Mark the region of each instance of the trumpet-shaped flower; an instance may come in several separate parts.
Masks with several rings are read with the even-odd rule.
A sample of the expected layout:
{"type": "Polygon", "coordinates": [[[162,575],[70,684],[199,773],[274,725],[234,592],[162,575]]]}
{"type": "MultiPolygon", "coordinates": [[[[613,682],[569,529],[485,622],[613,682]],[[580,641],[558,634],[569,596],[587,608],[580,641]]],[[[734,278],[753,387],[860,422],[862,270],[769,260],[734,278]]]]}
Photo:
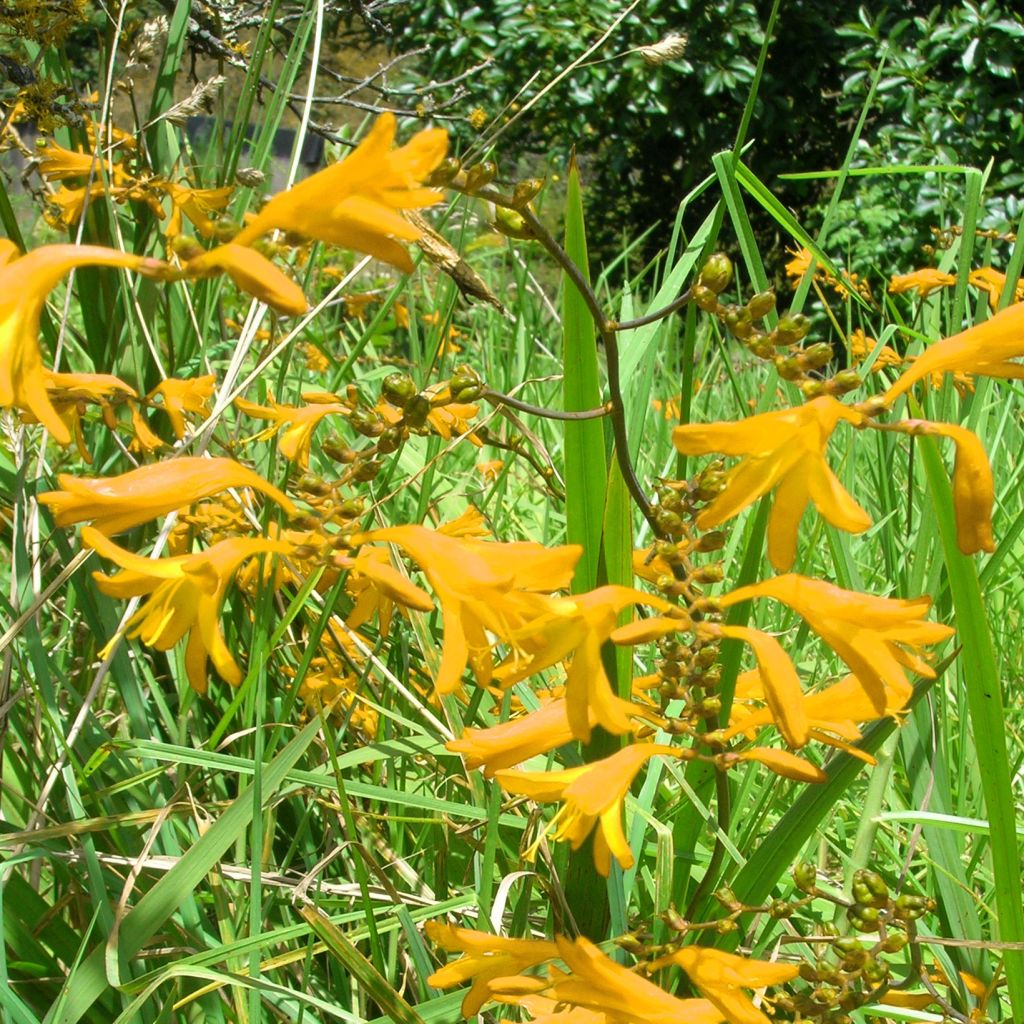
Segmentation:
{"type": "Polygon", "coordinates": [[[892,294],[900,294],[912,290],[916,290],[920,298],[925,298],[934,291],[955,285],[956,279],[953,275],[931,268],[923,268],[904,275],[894,275],[891,279],[888,291],[892,294]]]}
{"type": "Polygon", "coordinates": [[[226,272],[238,288],[281,313],[288,315],[301,315],[307,311],[308,303],[300,287],[263,255],[248,247],[230,242],[188,259],[183,272],[188,277],[205,278],[226,272]]]}
{"type": "Polygon", "coordinates": [[[165,230],[165,235],[172,239],[181,234],[183,226],[183,216],[187,218],[203,238],[210,238],[216,233],[216,225],[209,215],[224,210],[234,190],[233,185],[210,189],[197,189],[170,182],[160,182],[156,186],[170,198],[172,206],[172,212],[165,230]]]}
{"type": "Polygon", "coordinates": [[[1024,354],[1024,303],[1017,303],[995,314],[991,319],[929,346],[885,394],[884,398],[889,405],[919,381],[935,374],[959,371],[985,376],[1016,379],[1024,378],[1024,365],[1010,361],[1024,354]]]}
{"type": "Polygon", "coordinates": [[[573,942],[559,936],[556,940],[559,956],[569,969],[569,974],[551,968],[550,994],[560,1002],[604,1013],[609,1024],[719,1024],[725,1017],[708,999],[680,999],[668,993],[650,981],[609,958],[587,939],[579,938],[573,942]]]}
{"type": "Polygon", "coordinates": [[[82,542],[121,567],[122,571],[112,576],[94,572],[94,578],[102,593],[121,598],[145,596],[146,600],[125,625],[126,634],[157,650],[168,651],[188,632],[189,638],[185,654],[186,674],[193,689],[203,694],[207,687],[207,663],[211,659],[219,674],[232,685],[239,685],[244,676],[227,647],[219,625],[220,610],[233,575],[246,560],[261,554],[287,554],[292,545],[263,538],[232,538],[220,542],[200,553],[161,559],[149,559],[124,550],[93,527],[83,527],[82,542]]]}
{"type": "Polygon", "coordinates": [[[498,782],[507,792],[525,796],[540,802],[562,801],[564,805],[547,826],[557,840],[569,839],[573,850],[578,849],[597,824],[601,825],[594,839],[593,852],[596,869],[603,876],[608,877],[612,855],[625,870],[631,867],[634,859],[622,827],[622,816],[624,801],[635,776],[651,757],[658,756],[683,757],[685,752],[668,746],[655,744],[633,744],[610,756],[577,768],[550,772],[525,772],[503,769],[495,773],[498,782]]]}
{"type": "Polygon", "coordinates": [[[80,478],[65,474],[57,476],[61,490],[39,494],[38,501],[52,510],[57,526],[67,526],[90,520],[102,534],[112,535],[231,488],[249,488],[261,492],[281,506],[289,516],[297,514],[297,508],[283,493],[252,471],[232,459],[188,457],[144,466],[115,477],[101,478],[80,478]]]}
{"type": "Polygon", "coordinates": [[[331,244],[367,253],[408,272],[413,267],[402,241],[416,241],[421,232],[401,216],[399,210],[425,207],[441,200],[441,192],[419,185],[442,160],[447,148],[447,133],[440,129],[422,130],[401,148],[392,149],[397,124],[392,114],[381,115],[363,141],[349,156],[273,197],[235,239],[236,244],[247,245],[273,229],[282,229],[331,244]]]}
{"type": "MultiPolygon", "coordinates": [[[[856,676],[850,674],[840,681],[814,693],[802,696],[801,701],[809,726],[809,738],[843,750],[873,765],[874,758],[851,745],[862,737],[857,723],[874,720],[879,717],[876,707],[856,676]]],[[[776,723],[772,707],[754,707],[756,703],[766,701],[765,687],[759,670],[742,674],[738,679],[728,727],[721,731],[721,739],[728,740],[741,733],[752,740],[762,728],[776,723]]],[[[903,689],[895,690],[887,687],[885,716],[898,717],[911,693],[903,689]]]]}
{"type": "Polygon", "coordinates": [[[63,244],[44,246],[20,257],[12,242],[0,239],[0,407],[27,410],[64,446],[72,442],[71,433],[49,399],[47,392],[47,380],[38,341],[41,315],[48,295],[68,272],[78,267],[90,265],[152,270],[159,263],[135,255],[101,247],[63,244]]]}
{"type": "MultiPolygon", "coordinates": [[[[572,657],[566,676],[566,700],[568,719],[573,736],[589,743],[593,724],[598,724],[612,734],[623,734],[632,730],[631,716],[636,706],[615,696],[603,664],[600,647],[618,631],[618,615],[630,605],[647,604],[671,612],[672,606],[658,598],[627,587],[610,585],[579,595],[550,599],[537,605],[535,613],[517,630],[504,636],[513,648],[512,654],[495,670],[495,679],[506,688],[523,679],[572,657]]],[[[673,620],[674,629],[685,628],[680,620],[673,620]]],[[[641,627],[649,620],[635,624],[641,627]]]]}
{"type": "Polygon", "coordinates": [[[294,461],[302,468],[307,468],[309,461],[313,432],[322,419],[330,415],[348,415],[351,410],[348,406],[338,403],[313,403],[299,407],[280,404],[270,397],[271,406],[264,406],[239,398],[235,398],[235,406],[243,413],[254,418],[270,420],[272,424],[257,436],[263,439],[281,431],[279,449],[285,457],[294,461]]]}
{"type": "Polygon", "coordinates": [[[708,1000],[729,1024],[771,1024],[770,1019],[753,1005],[742,989],[758,989],[791,981],[799,975],[799,965],[766,962],[747,958],[704,947],[690,945],[654,962],[650,969],[657,969],[672,963],[681,966],[701,995],[708,1000]]]}
{"type": "Polygon", "coordinates": [[[186,436],[187,426],[184,413],[192,413],[202,417],[209,413],[208,404],[215,390],[216,380],[214,374],[186,379],[166,378],[151,391],[147,397],[152,404],[158,397],[161,401],[160,406],[169,418],[176,437],[182,439],[186,436]]]}
{"type": "MultiPolygon", "coordinates": [[[[1006,275],[989,266],[970,271],[969,283],[973,286],[986,293],[991,311],[995,311],[998,305],[1007,281],[1006,275]]],[[[1012,301],[1019,302],[1024,298],[1024,281],[1017,280],[1012,297],[1012,301]]]]}
{"type": "Polygon", "coordinates": [[[461,1014],[467,1018],[475,1015],[486,1002],[492,998],[490,983],[496,979],[509,978],[559,955],[558,947],[552,942],[523,939],[510,939],[449,925],[441,921],[426,922],[425,929],[431,940],[447,951],[464,953],[460,959],[441,968],[427,979],[427,983],[436,988],[449,988],[471,980],[471,986],[462,1003],[461,1014]]]}
{"type": "Polygon", "coordinates": [[[414,525],[404,525],[371,531],[351,538],[354,545],[370,541],[387,541],[399,545],[418,563],[438,596],[444,621],[442,655],[435,685],[439,693],[450,693],[459,688],[464,670],[470,664],[479,683],[486,686],[493,676],[489,632],[507,641],[525,627],[545,602],[534,591],[550,591],[567,587],[582,550],[574,544],[551,549],[529,542],[503,543],[486,542],[414,525]]]}
{"type": "Polygon", "coordinates": [[[843,660],[860,681],[878,716],[883,716],[893,700],[905,702],[911,688],[904,670],[908,669],[926,678],[934,678],[934,670],[915,652],[925,645],[942,642],[955,631],[945,625],[923,621],[932,601],[927,595],[911,600],[885,598],[844,590],[826,582],[790,573],[732,591],[718,599],[724,608],[758,597],[772,597],[794,610],[843,660]]]}
{"type": "Polygon", "coordinates": [[[844,489],[827,464],[825,452],[830,436],[841,421],[859,426],[865,422],[863,415],[829,396],[822,396],[797,408],[757,415],[734,423],[688,424],[674,428],[673,440],[677,449],[687,456],[714,452],[745,457],[727,474],[722,492],[697,516],[696,525],[705,530],[725,522],[772,489],[776,489],[768,530],[768,556],[778,570],[788,569],[794,562],[799,524],[809,501],[834,527],[851,532],[862,532],[872,523],[868,515],[844,489]]]}

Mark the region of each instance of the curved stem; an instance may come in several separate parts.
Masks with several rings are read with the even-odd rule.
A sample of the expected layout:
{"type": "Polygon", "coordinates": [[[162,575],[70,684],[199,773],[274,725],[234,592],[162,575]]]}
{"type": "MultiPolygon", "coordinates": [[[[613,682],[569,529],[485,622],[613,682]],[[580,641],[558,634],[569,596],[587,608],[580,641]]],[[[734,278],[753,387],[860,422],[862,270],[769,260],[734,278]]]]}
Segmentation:
{"type": "Polygon", "coordinates": [[[555,410],[533,405],[512,397],[503,393],[489,389],[481,392],[480,397],[499,405],[505,405],[530,414],[550,419],[572,421],[595,419],[610,415],[611,411],[610,403],[593,409],[575,411],[555,410]]]}
{"type": "Polygon", "coordinates": [[[662,320],[686,306],[692,300],[692,290],[688,289],[669,304],[660,309],[641,317],[626,321],[616,322],[610,322],[609,326],[616,332],[629,330],[662,320]]]}

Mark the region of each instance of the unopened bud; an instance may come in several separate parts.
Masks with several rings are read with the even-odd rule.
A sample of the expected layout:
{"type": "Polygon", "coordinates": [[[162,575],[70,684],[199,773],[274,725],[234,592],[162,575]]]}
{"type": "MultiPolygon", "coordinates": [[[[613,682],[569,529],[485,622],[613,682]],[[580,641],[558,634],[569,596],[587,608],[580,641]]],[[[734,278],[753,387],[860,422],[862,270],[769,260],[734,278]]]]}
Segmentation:
{"type": "Polygon", "coordinates": [[[361,482],[368,482],[373,480],[379,473],[384,464],[375,460],[365,460],[355,465],[353,472],[354,479],[361,482]]]}
{"type": "Polygon", "coordinates": [[[724,547],[726,540],[725,532],[716,530],[702,535],[698,541],[695,550],[699,552],[711,552],[719,550],[724,547]]]}
{"type": "Polygon", "coordinates": [[[429,176],[426,183],[430,186],[435,187],[442,187],[451,183],[461,170],[461,162],[457,159],[453,157],[447,157],[439,164],[429,176]]]}
{"type": "Polygon", "coordinates": [[[403,408],[403,418],[405,423],[411,427],[416,428],[424,427],[431,409],[431,404],[429,398],[421,394],[417,394],[407,400],[403,408]]]}
{"type": "Polygon", "coordinates": [[[471,192],[476,191],[491,183],[497,175],[497,165],[492,161],[483,161],[469,167],[466,172],[465,190],[471,192]]]}
{"type": "Polygon", "coordinates": [[[733,263],[724,253],[715,253],[710,256],[704,265],[699,276],[698,283],[708,288],[714,293],[719,294],[729,286],[733,275],[733,263]]]}
{"type": "Polygon", "coordinates": [[[349,421],[354,430],[364,436],[372,438],[380,435],[385,430],[385,424],[376,414],[366,409],[356,408],[349,414],[349,421]]]}
{"type": "Polygon", "coordinates": [[[388,375],[383,381],[381,387],[381,396],[388,402],[401,408],[412,397],[418,392],[414,380],[409,374],[402,372],[397,372],[388,375]]]}
{"type": "Polygon", "coordinates": [[[525,206],[537,196],[543,187],[544,183],[544,179],[535,177],[519,181],[515,185],[512,196],[513,205],[520,209],[525,206]]]}
{"type": "Polygon", "coordinates": [[[235,173],[235,179],[238,184],[244,187],[257,187],[265,183],[266,175],[257,168],[249,167],[244,168],[238,168],[235,173]]]}
{"type": "Polygon", "coordinates": [[[719,302],[717,293],[710,288],[703,284],[698,284],[692,287],[693,300],[700,310],[711,313],[718,311],[719,302]]]}
{"type": "Polygon", "coordinates": [[[761,319],[773,311],[776,305],[776,296],[774,291],[767,290],[756,294],[748,301],[747,306],[748,311],[751,317],[755,320],[761,319]]]}
{"type": "Polygon", "coordinates": [[[825,366],[832,360],[834,353],[831,345],[826,342],[819,342],[807,348],[800,354],[805,366],[812,368],[819,368],[825,366]]]}
{"type": "Polygon", "coordinates": [[[781,317],[773,333],[775,337],[775,344],[783,347],[795,344],[803,339],[809,332],[811,324],[809,318],[802,314],[787,313],[781,317]]]}
{"type": "Polygon", "coordinates": [[[889,892],[885,880],[876,872],[865,869],[858,869],[854,874],[851,889],[853,898],[856,902],[875,907],[883,907],[888,905],[889,899],[889,892]]]}
{"type": "Polygon", "coordinates": [[[829,390],[835,393],[844,394],[859,388],[863,383],[859,374],[855,369],[847,369],[839,372],[834,376],[829,384],[829,390]]]}
{"type": "Polygon", "coordinates": [[[494,206],[494,226],[497,231],[507,237],[519,240],[530,240],[535,237],[533,232],[524,218],[519,212],[500,206],[494,206]]]}

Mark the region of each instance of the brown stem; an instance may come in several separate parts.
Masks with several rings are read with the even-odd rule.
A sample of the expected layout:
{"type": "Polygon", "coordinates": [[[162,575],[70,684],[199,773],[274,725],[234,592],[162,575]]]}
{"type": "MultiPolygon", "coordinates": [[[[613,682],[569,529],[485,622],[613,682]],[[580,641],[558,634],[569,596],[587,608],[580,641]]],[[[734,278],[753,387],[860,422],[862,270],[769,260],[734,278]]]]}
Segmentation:
{"type": "Polygon", "coordinates": [[[593,409],[574,411],[554,410],[530,404],[503,393],[489,389],[481,392],[480,397],[499,405],[506,405],[523,412],[549,419],[572,421],[601,418],[610,414],[610,403],[593,409]]]}
{"type": "Polygon", "coordinates": [[[611,329],[617,332],[631,330],[666,318],[686,306],[692,300],[692,290],[688,289],[672,302],[660,309],[641,317],[626,321],[616,322],[608,322],[611,329]]]}

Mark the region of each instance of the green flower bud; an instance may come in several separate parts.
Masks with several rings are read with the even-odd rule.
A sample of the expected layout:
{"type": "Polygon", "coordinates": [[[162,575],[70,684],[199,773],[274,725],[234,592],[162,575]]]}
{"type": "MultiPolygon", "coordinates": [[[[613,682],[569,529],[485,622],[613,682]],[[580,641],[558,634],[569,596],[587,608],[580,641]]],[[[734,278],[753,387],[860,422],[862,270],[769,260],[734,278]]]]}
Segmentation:
{"type": "Polygon", "coordinates": [[[495,206],[494,211],[494,226],[497,231],[507,237],[519,240],[530,240],[535,237],[527,222],[520,213],[505,207],[495,206]]]}
{"type": "Polygon", "coordinates": [[[374,413],[366,409],[356,408],[349,414],[349,421],[354,430],[364,436],[372,438],[381,435],[385,428],[384,422],[374,413]]]}
{"type": "Polygon", "coordinates": [[[656,512],[656,521],[661,532],[669,536],[678,536],[684,533],[685,529],[684,524],[680,516],[676,513],[660,507],[656,512]]]}
{"type": "Polygon", "coordinates": [[[724,578],[724,569],[720,563],[716,563],[702,567],[695,571],[691,577],[692,581],[698,583],[716,583],[721,582],[724,578]]]}
{"type": "Polygon", "coordinates": [[[840,394],[844,394],[857,389],[863,384],[862,380],[858,372],[854,369],[845,369],[836,374],[830,382],[829,389],[834,392],[840,394]]]}
{"type": "Polygon", "coordinates": [[[348,464],[354,461],[357,456],[357,452],[341,439],[335,436],[328,438],[321,443],[320,448],[321,452],[331,459],[344,464],[348,464]]]}
{"type": "Polygon", "coordinates": [[[828,364],[833,358],[833,350],[831,345],[826,342],[819,342],[803,350],[801,357],[806,367],[813,368],[819,368],[828,364]]]}
{"type": "Polygon", "coordinates": [[[404,406],[407,401],[417,393],[416,385],[413,379],[408,373],[396,372],[388,375],[383,381],[381,388],[381,396],[390,403],[400,408],[404,406]]]}
{"type": "Polygon", "coordinates": [[[431,404],[429,398],[421,394],[417,394],[407,400],[403,408],[403,418],[405,423],[413,428],[421,428],[426,424],[428,416],[431,410],[431,404]]]}
{"type": "Polygon", "coordinates": [[[397,450],[401,445],[404,439],[401,430],[394,426],[385,429],[377,440],[377,451],[382,454],[389,454],[397,450]]]}
{"type": "Polygon", "coordinates": [[[881,914],[879,908],[864,905],[864,904],[855,903],[846,910],[850,923],[857,931],[866,932],[874,932],[878,930],[881,914]]]}
{"type": "Polygon", "coordinates": [[[451,183],[461,170],[461,163],[456,157],[447,157],[439,164],[429,176],[426,183],[432,187],[442,187],[451,183]]]}
{"type": "Polygon", "coordinates": [[[804,374],[804,370],[800,360],[797,356],[775,356],[775,362],[776,370],[781,378],[788,381],[793,381],[798,379],[804,374]]]}
{"type": "Polygon", "coordinates": [[[720,550],[725,546],[726,536],[723,531],[715,530],[703,534],[698,541],[696,547],[696,551],[706,553],[720,550]]]}
{"type": "Polygon", "coordinates": [[[792,873],[796,887],[807,894],[816,891],[816,877],[817,873],[815,865],[808,861],[801,861],[794,866],[792,873]]]}
{"type": "Polygon", "coordinates": [[[767,290],[756,294],[747,302],[747,308],[750,315],[755,321],[763,318],[775,309],[776,305],[776,296],[774,290],[767,290]]]}
{"type": "Polygon", "coordinates": [[[512,197],[513,203],[517,208],[521,208],[525,206],[539,194],[545,182],[543,178],[538,178],[534,177],[517,182],[514,188],[512,197]]]}
{"type": "Polygon", "coordinates": [[[779,899],[775,899],[770,904],[768,910],[769,916],[774,919],[785,919],[791,916],[793,909],[792,905],[786,901],[779,899]]]}
{"type": "Polygon", "coordinates": [[[717,311],[719,306],[719,302],[718,297],[715,291],[703,284],[698,284],[692,287],[693,300],[700,309],[706,312],[713,313],[717,311]]]}
{"type": "Polygon", "coordinates": [[[739,905],[738,901],[734,892],[730,887],[721,887],[713,894],[715,899],[727,909],[732,909],[739,905]]]}
{"type": "Polygon", "coordinates": [[[878,873],[865,869],[858,869],[854,874],[851,889],[853,899],[857,902],[868,906],[881,908],[887,906],[889,902],[889,891],[884,879],[878,873]]]}
{"type": "Polygon", "coordinates": [[[746,308],[733,306],[729,308],[722,318],[725,325],[732,335],[741,341],[751,337],[754,332],[754,327],[749,313],[746,308]]]}
{"type": "Polygon", "coordinates": [[[363,498],[356,497],[347,499],[336,508],[336,513],[343,518],[352,519],[361,517],[365,511],[365,502],[363,498]]]}
{"type": "Polygon", "coordinates": [[[491,183],[497,175],[497,165],[492,161],[483,161],[469,167],[466,172],[465,190],[469,192],[477,191],[491,183]]]}
{"type": "Polygon", "coordinates": [[[733,274],[733,263],[724,253],[715,253],[710,256],[704,265],[699,275],[698,284],[702,285],[717,294],[722,293],[730,284],[733,274]]]}
{"type": "Polygon", "coordinates": [[[774,331],[776,345],[782,347],[795,344],[803,339],[809,332],[811,324],[809,318],[802,314],[787,313],[781,317],[774,331]]]}
{"type": "Polygon", "coordinates": [[[936,909],[936,902],[929,897],[925,897],[905,894],[898,897],[895,902],[894,915],[897,919],[906,921],[915,920],[936,909]]]}
{"type": "Polygon", "coordinates": [[[379,473],[384,464],[376,460],[366,460],[357,464],[354,468],[353,475],[356,480],[362,482],[368,482],[373,480],[379,473]]]}

